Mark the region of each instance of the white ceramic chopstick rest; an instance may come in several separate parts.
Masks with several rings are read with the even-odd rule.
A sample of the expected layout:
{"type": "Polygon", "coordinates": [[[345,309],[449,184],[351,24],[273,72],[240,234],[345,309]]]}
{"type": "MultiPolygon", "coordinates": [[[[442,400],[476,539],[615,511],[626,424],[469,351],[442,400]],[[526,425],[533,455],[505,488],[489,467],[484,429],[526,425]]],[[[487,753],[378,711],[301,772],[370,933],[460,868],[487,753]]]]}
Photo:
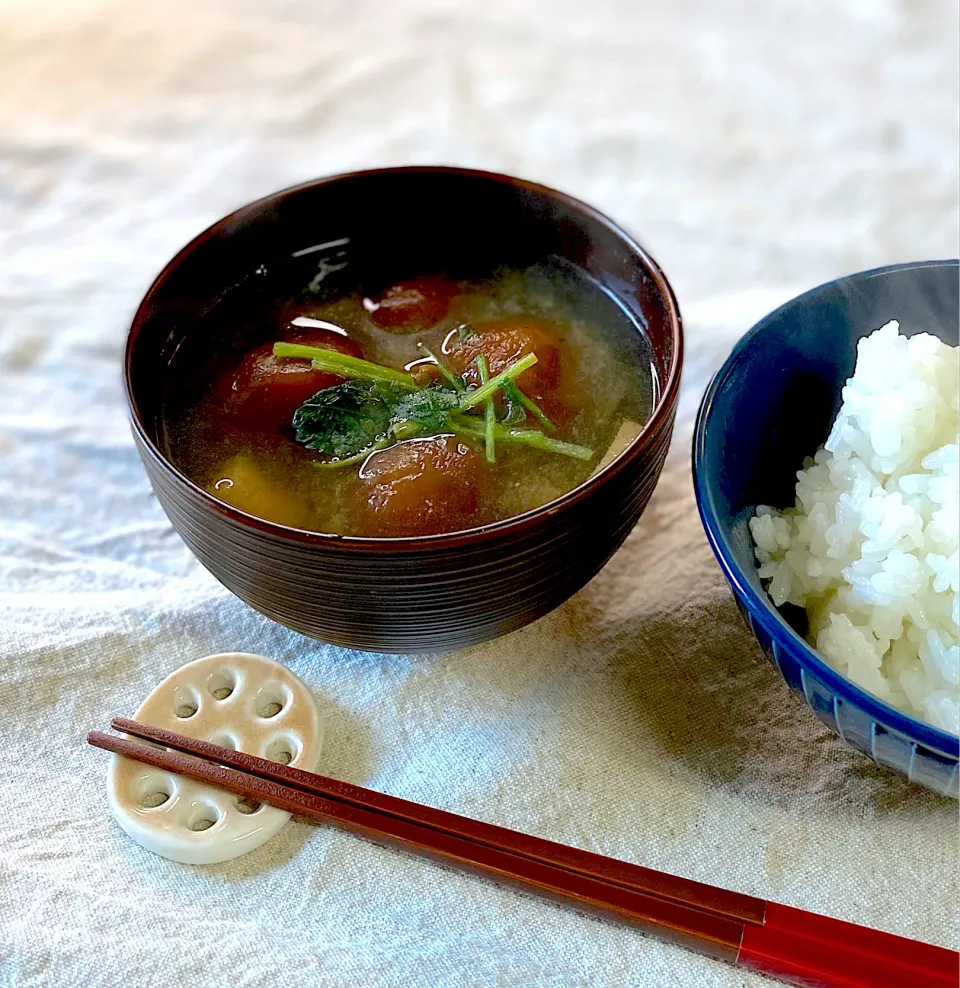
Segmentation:
{"type": "MultiPolygon", "coordinates": [[[[305,684],[286,667],[268,658],[247,653],[225,653],[200,658],[176,670],[152,691],[133,716],[136,720],[311,771],[316,768],[322,743],[322,723],[314,698],[305,684]]],[[[186,864],[209,864],[228,860],[259,847],[281,829],[291,814],[272,807],[254,804],[224,791],[113,754],[108,770],[107,784],[110,806],[119,826],[141,846],[161,856],[186,864]]]]}

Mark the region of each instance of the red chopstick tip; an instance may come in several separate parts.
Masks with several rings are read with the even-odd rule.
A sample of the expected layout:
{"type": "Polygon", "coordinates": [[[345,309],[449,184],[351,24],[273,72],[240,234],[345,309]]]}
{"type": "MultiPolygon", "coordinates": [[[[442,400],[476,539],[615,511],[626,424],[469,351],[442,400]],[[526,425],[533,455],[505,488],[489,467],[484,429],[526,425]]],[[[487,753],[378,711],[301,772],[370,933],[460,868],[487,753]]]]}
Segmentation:
{"type": "Polygon", "coordinates": [[[774,903],[768,903],[766,923],[762,927],[746,926],[736,964],[799,985],[820,985],[841,988],[958,988],[960,984],[960,954],[947,949],[774,903]]]}

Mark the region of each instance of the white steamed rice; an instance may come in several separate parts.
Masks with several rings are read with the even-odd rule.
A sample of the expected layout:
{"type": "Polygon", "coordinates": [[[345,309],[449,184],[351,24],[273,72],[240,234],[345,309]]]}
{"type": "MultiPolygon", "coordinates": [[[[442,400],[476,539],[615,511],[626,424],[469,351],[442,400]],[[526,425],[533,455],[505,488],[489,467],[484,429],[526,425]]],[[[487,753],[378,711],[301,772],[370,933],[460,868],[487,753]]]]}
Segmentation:
{"type": "Polygon", "coordinates": [[[958,418],[960,387],[957,351],[930,334],[902,337],[894,320],[859,342],[855,372],[842,391],[842,406],[826,443],[797,475],[796,506],[783,512],[761,505],[750,522],[760,573],[776,606],[787,602],[807,608],[810,641],[831,666],[863,688],[909,714],[955,734],[960,733],[960,562],[958,556],[960,473],[958,418]]]}

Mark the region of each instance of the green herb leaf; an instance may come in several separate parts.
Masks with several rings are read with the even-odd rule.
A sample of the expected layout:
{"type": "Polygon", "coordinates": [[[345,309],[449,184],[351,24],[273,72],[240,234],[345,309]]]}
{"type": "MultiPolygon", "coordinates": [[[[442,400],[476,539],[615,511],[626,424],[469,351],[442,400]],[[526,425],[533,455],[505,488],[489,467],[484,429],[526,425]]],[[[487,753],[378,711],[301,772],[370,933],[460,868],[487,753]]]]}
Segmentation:
{"type": "Polygon", "coordinates": [[[423,432],[439,432],[446,428],[448,412],[458,407],[459,397],[455,392],[440,387],[413,391],[395,382],[352,380],[320,391],[301,405],[294,415],[293,427],[296,440],[303,445],[335,457],[341,462],[361,455],[365,452],[423,432]]]}
{"type": "Polygon", "coordinates": [[[460,397],[455,391],[440,387],[432,387],[418,391],[398,393],[391,414],[392,423],[408,420],[418,423],[424,432],[439,432],[447,428],[447,414],[459,407],[460,397]]]}
{"type": "Polygon", "coordinates": [[[320,391],[298,408],[293,417],[293,427],[296,440],[308,448],[317,450],[339,458],[351,457],[370,447],[387,433],[391,424],[391,385],[379,382],[371,382],[352,380],[320,391]]]}

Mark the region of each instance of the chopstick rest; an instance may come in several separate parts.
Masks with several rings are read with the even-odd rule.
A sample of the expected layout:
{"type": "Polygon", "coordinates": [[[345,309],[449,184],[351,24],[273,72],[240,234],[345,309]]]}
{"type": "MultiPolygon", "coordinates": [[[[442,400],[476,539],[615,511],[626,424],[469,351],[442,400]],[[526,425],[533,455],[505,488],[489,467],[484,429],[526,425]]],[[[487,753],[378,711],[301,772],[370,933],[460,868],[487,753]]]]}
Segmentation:
{"type": "MultiPolygon", "coordinates": [[[[149,694],[134,714],[134,720],[309,771],[316,767],[323,741],[323,728],[317,705],[308,687],[286,667],[265,657],[248,653],[224,653],[199,658],[174,671],[149,694]]],[[[225,861],[257,848],[276,834],[290,818],[290,813],[240,797],[186,778],[113,755],[107,772],[107,793],[112,813],[121,829],[147,850],[180,863],[207,864],[225,861]]]]}

